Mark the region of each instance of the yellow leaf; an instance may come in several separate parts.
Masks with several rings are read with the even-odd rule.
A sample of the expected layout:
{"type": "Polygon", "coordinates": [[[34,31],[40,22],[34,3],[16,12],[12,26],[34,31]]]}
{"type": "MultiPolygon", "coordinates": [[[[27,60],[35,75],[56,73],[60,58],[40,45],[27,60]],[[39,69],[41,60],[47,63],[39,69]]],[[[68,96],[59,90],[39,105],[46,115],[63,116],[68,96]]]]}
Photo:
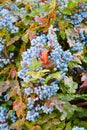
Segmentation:
{"type": "Polygon", "coordinates": [[[17,120],[16,122],[11,124],[10,129],[15,130],[21,130],[22,125],[23,127],[24,121],[22,120],[17,120]]]}
{"type": "Polygon", "coordinates": [[[58,25],[61,30],[64,30],[68,25],[68,21],[62,20],[64,21],[60,21],[59,20],[58,25]]]}
{"type": "Polygon", "coordinates": [[[16,99],[13,103],[13,110],[16,111],[17,116],[20,117],[20,115],[23,115],[24,110],[26,107],[26,106],[22,101],[22,99],[16,99]]]}
{"type": "Polygon", "coordinates": [[[42,128],[38,125],[34,126],[30,129],[33,130],[42,130],[42,128]]]}

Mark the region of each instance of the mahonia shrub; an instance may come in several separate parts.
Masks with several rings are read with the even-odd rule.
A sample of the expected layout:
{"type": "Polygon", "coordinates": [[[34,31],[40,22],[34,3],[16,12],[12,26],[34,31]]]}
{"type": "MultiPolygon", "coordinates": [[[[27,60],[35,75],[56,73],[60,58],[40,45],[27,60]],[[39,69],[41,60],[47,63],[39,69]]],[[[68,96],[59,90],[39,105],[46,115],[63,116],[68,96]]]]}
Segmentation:
{"type": "Polygon", "coordinates": [[[57,130],[87,130],[87,66],[87,0],[36,0],[12,0],[6,1],[0,1],[0,130],[57,130]]]}

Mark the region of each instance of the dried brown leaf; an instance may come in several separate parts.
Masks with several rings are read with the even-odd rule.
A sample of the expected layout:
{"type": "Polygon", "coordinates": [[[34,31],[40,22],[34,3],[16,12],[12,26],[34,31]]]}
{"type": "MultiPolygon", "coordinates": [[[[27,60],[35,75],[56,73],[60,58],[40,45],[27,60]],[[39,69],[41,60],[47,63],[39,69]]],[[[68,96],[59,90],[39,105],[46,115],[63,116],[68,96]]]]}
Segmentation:
{"type": "Polygon", "coordinates": [[[64,104],[64,102],[55,97],[52,97],[51,100],[51,105],[55,106],[60,112],[63,112],[63,109],[62,104],[64,104]]]}
{"type": "Polygon", "coordinates": [[[20,36],[14,36],[16,37],[12,38],[11,39],[6,45],[7,47],[11,45],[20,39],[20,36]]]}
{"type": "Polygon", "coordinates": [[[42,128],[38,125],[34,126],[30,129],[33,130],[42,130],[42,128]]]}
{"type": "Polygon", "coordinates": [[[16,122],[11,124],[10,129],[15,130],[21,130],[22,125],[23,127],[24,121],[23,120],[19,120],[16,122]]]}
{"type": "Polygon", "coordinates": [[[8,81],[0,82],[1,89],[0,87],[0,95],[5,92],[7,91],[7,90],[10,86],[10,81],[6,80],[8,81]]]}
{"type": "Polygon", "coordinates": [[[16,81],[12,82],[10,93],[8,95],[8,100],[15,95],[20,95],[20,87],[17,81],[15,80],[16,81]]]}
{"type": "Polygon", "coordinates": [[[13,103],[13,110],[16,111],[17,116],[20,117],[20,115],[23,115],[24,110],[26,107],[26,106],[22,101],[22,99],[16,99],[13,103]]]}

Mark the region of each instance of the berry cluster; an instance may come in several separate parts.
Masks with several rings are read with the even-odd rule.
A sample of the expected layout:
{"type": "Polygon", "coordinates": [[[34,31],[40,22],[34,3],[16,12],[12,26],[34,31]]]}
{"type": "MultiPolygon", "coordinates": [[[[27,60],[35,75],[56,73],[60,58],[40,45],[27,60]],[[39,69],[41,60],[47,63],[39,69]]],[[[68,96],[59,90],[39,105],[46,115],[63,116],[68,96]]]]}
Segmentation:
{"type": "Polygon", "coordinates": [[[21,21],[19,19],[24,17],[24,16],[27,12],[24,7],[20,7],[20,9],[15,3],[9,2],[7,1],[5,5],[13,16],[12,17],[13,19],[12,20],[16,22],[17,21],[21,21]]]}
{"type": "Polygon", "coordinates": [[[76,42],[78,43],[75,43],[72,49],[73,52],[82,51],[83,49],[83,47],[81,43],[80,42],[76,42]]]}
{"type": "Polygon", "coordinates": [[[73,11],[70,17],[66,16],[64,16],[65,19],[69,21],[71,22],[69,23],[71,23],[75,26],[79,25],[80,23],[84,21],[86,24],[87,22],[87,3],[85,2],[83,2],[79,5],[78,5],[76,9],[78,12],[73,11]]]}
{"type": "Polygon", "coordinates": [[[5,42],[6,40],[4,38],[0,37],[0,68],[3,68],[5,64],[6,65],[11,62],[10,61],[8,58],[6,59],[3,54],[4,46],[5,46],[5,42]]]}
{"type": "Polygon", "coordinates": [[[12,116],[11,114],[10,120],[12,121],[12,123],[16,122],[17,118],[15,112],[12,112],[12,116]]]}
{"type": "Polygon", "coordinates": [[[3,107],[0,107],[0,130],[10,130],[9,127],[8,123],[7,122],[8,117],[7,114],[7,109],[3,107]]]}
{"type": "Polygon", "coordinates": [[[59,8],[63,9],[61,8],[66,8],[68,6],[68,2],[70,1],[66,0],[60,0],[62,1],[57,0],[57,3],[59,7],[59,8]]]}
{"type": "Polygon", "coordinates": [[[42,112],[47,114],[52,112],[54,109],[52,105],[51,104],[48,106],[46,105],[46,101],[51,99],[52,96],[55,96],[59,88],[58,85],[59,80],[63,78],[64,77],[64,73],[68,70],[68,66],[67,63],[72,60],[72,56],[69,50],[65,51],[63,51],[62,47],[58,44],[56,33],[55,34],[56,29],[53,29],[53,26],[51,26],[47,35],[43,34],[40,36],[36,36],[36,38],[32,40],[31,41],[31,45],[30,49],[27,49],[27,51],[23,52],[22,57],[21,65],[22,69],[18,72],[18,76],[22,79],[23,79],[22,85],[26,87],[25,88],[24,91],[27,96],[28,100],[27,106],[28,112],[26,118],[27,120],[31,121],[35,121],[39,116],[39,112],[42,111],[42,112]],[[53,81],[50,81],[50,84],[43,84],[43,83],[45,79],[44,77],[38,79],[36,87],[34,83],[34,88],[28,87],[25,85],[23,84],[28,83],[31,78],[31,76],[26,74],[30,71],[34,71],[37,72],[43,70],[45,65],[47,65],[50,61],[53,62],[52,67],[51,65],[49,66],[53,68],[54,72],[56,71],[60,71],[61,73],[61,77],[58,81],[58,79],[54,79],[53,81]],[[37,61],[43,63],[38,67],[40,68],[35,68],[29,67],[32,63],[33,65],[33,58],[36,58],[37,61]],[[35,95],[34,99],[33,97],[32,99],[32,95],[35,95]]]}
{"type": "MultiPolygon", "coordinates": [[[[4,9],[4,6],[0,6],[0,31],[3,31],[1,30],[6,29],[8,33],[9,33],[13,34],[18,32],[18,27],[15,26],[12,20],[12,17],[9,10],[8,9],[4,9]]],[[[5,64],[6,66],[9,62],[10,64],[10,61],[12,58],[14,54],[13,52],[9,53],[9,55],[7,56],[5,56],[4,51],[4,49],[6,41],[6,37],[4,35],[3,33],[3,37],[1,34],[0,37],[0,68],[3,68],[5,64]]]]}
{"type": "Polygon", "coordinates": [[[18,31],[18,27],[17,27],[13,24],[12,19],[10,15],[10,11],[6,9],[2,8],[0,10],[0,30],[4,28],[7,28],[5,29],[9,32],[10,31],[12,33],[17,33],[18,31]]]}
{"type": "Polygon", "coordinates": [[[78,126],[75,127],[71,130],[85,130],[85,128],[81,127],[76,127],[78,126]]]}
{"type": "Polygon", "coordinates": [[[80,29],[79,32],[79,38],[82,44],[87,47],[87,32],[84,31],[80,29]]]}

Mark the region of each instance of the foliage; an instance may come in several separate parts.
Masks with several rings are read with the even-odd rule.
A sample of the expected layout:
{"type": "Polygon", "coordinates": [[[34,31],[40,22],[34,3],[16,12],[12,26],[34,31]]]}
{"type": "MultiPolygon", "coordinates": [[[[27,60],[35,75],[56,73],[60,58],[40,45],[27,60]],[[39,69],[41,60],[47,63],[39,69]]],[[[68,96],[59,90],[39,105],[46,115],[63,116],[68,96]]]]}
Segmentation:
{"type": "Polygon", "coordinates": [[[87,0],[24,0],[14,1],[8,0],[10,1],[0,1],[0,130],[22,130],[20,129],[27,130],[87,130],[87,67],[87,0]]]}

